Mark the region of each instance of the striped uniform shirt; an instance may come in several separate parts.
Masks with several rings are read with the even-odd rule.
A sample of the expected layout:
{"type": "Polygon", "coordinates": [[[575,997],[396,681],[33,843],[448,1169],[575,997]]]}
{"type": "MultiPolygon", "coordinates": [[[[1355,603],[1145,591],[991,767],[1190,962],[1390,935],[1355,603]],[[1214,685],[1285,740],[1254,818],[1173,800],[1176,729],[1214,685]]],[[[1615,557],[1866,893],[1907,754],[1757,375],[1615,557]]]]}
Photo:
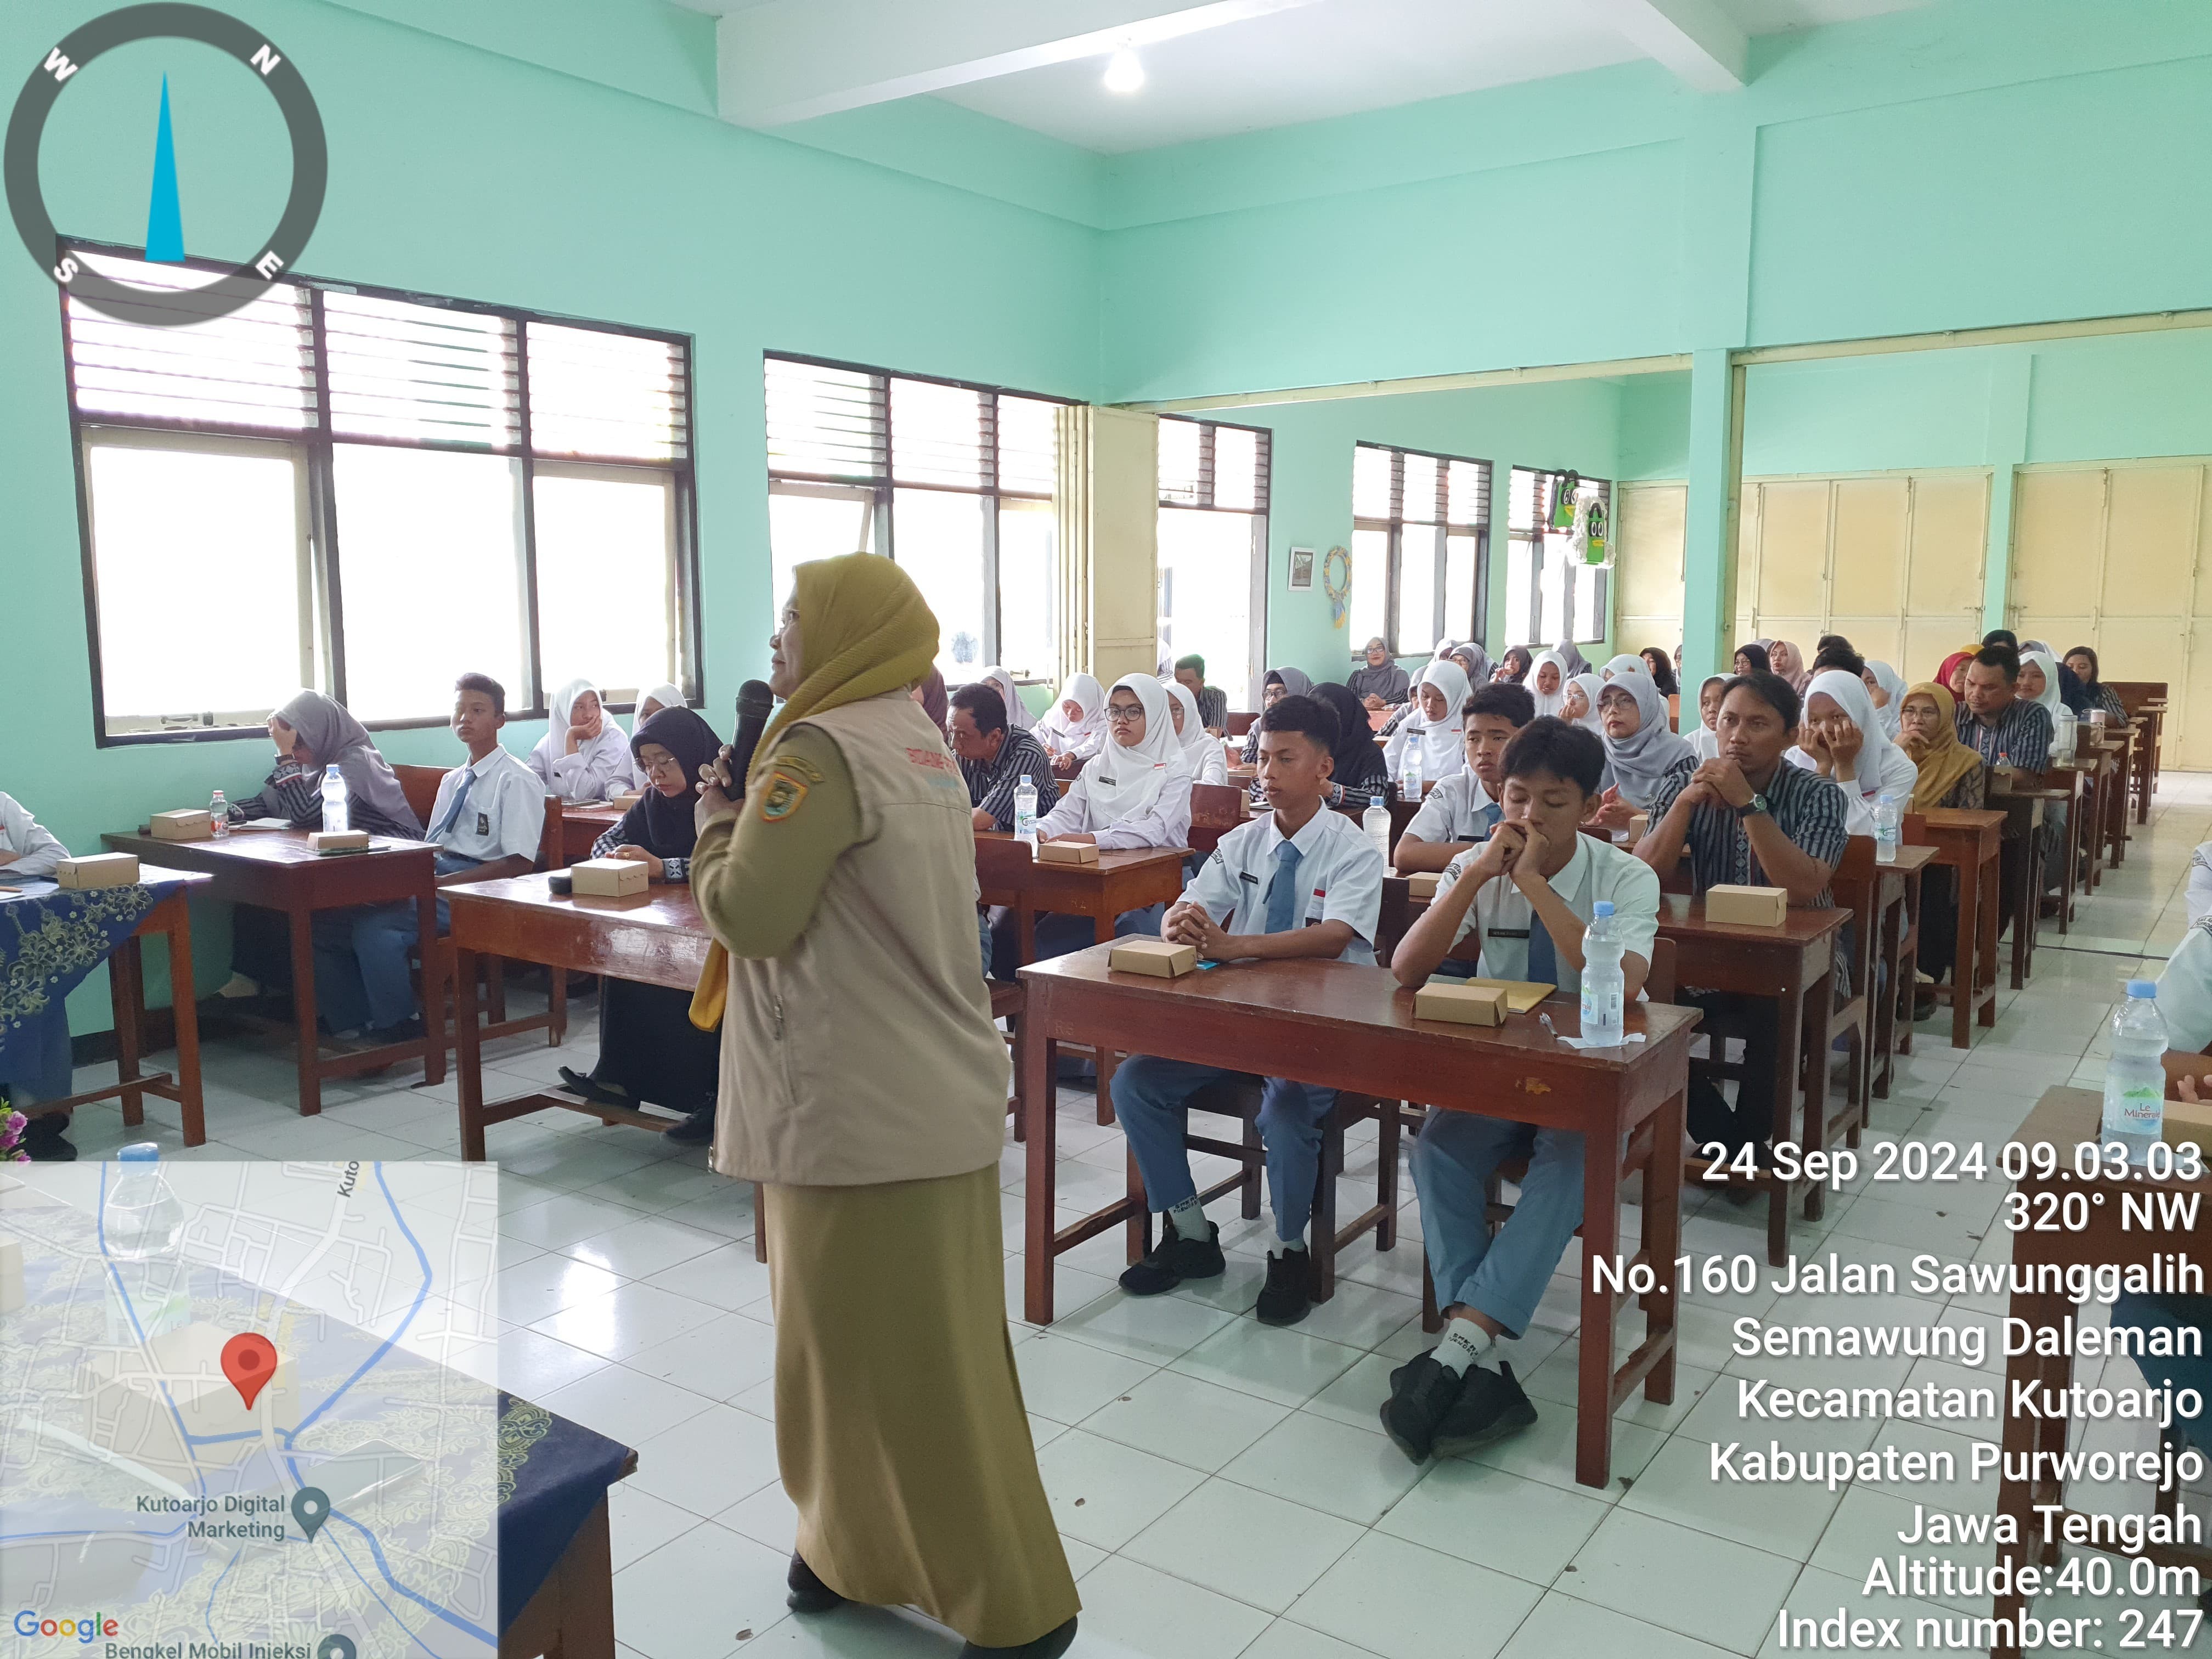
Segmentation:
{"type": "Polygon", "coordinates": [[[1985,724],[1970,710],[1961,706],[1956,715],[1956,735],[1961,742],[1976,750],[1984,761],[1995,766],[2002,758],[2019,769],[2038,772],[2048,769],[2053,734],[2051,716],[2042,705],[2015,697],[1992,723],[1985,724]]]}
{"type": "Polygon", "coordinates": [[[1028,775],[1037,793],[1036,815],[1041,818],[1051,810],[1059,798],[1060,786],[1053,774],[1051,762],[1042,746],[1030,731],[1008,728],[995,760],[981,763],[960,757],[957,763],[968,786],[972,806],[989,811],[999,830],[1010,831],[1014,828],[1015,793],[1024,775],[1028,775]]]}
{"type": "Polygon", "coordinates": [[[1226,694],[1224,690],[1208,685],[1201,687],[1196,696],[1201,726],[1211,731],[1225,731],[1227,712],[1226,694]]]}
{"type": "MultiPolygon", "coordinates": [[[[1784,763],[1778,766],[1763,790],[1771,815],[1784,836],[1806,854],[1832,867],[1840,862],[1847,844],[1845,793],[1831,779],[1784,763]]],[[[1773,885],[1757,862],[1744,822],[1726,805],[1701,804],[1693,809],[1686,841],[1692,860],[1694,889],[1699,893],[1716,884],[1773,885]]],[[[1693,757],[1684,757],[1666,773],[1648,811],[1655,822],[1665,816],[1701,763],[1693,757]]],[[[1808,908],[1834,908],[1831,893],[1825,888],[1808,908]]]]}

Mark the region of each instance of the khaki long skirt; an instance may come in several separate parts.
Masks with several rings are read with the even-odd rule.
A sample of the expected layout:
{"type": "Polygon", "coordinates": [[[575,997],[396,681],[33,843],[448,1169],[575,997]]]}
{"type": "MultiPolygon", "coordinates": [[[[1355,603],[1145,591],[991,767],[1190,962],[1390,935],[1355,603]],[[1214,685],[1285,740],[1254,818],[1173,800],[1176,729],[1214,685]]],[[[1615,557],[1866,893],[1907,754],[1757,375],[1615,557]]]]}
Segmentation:
{"type": "Polygon", "coordinates": [[[849,1600],[878,1606],[911,1605],[981,1647],[1013,1647],[1035,1639],[1074,1617],[1080,1605],[1038,1472],[1006,1322],[1000,1190],[995,1164],[965,1176],[875,1186],[765,1188],[763,1216],[776,1326],[775,1422],[782,1481],[799,1513],[797,1552],[826,1583],[849,1600]]]}

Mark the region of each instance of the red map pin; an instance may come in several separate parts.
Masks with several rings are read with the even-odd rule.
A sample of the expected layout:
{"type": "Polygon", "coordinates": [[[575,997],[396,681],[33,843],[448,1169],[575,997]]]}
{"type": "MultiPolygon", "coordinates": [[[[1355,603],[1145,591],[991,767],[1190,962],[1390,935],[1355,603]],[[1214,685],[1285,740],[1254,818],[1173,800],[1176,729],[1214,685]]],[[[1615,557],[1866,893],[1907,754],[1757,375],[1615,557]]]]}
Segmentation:
{"type": "Polygon", "coordinates": [[[277,1363],[276,1350],[266,1336],[246,1332],[228,1340],[221,1352],[221,1365],[225,1375],[237,1390],[248,1410],[273,1375],[277,1363]]]}

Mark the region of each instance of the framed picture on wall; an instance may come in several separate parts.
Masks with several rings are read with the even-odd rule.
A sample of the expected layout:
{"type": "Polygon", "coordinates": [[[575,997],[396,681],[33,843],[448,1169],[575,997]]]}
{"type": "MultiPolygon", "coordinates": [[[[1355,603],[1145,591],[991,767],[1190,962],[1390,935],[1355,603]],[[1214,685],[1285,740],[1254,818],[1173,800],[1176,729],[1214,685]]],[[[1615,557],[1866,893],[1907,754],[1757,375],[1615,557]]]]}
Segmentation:
{"type": "Polygon", "coordinates": [[[1314,586],[1315,550],[1308,547],[1292,547],[1289,552],[1289,588],[1292,591],[1310,591],[1314,586]]]}

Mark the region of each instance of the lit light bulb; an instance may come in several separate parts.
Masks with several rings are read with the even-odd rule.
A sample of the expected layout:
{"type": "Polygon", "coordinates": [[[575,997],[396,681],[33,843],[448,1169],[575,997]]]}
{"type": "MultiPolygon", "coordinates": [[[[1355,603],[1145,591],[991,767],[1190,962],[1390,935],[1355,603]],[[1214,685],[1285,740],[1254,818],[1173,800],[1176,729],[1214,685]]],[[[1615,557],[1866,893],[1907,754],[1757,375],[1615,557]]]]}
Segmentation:
{"type": "Polygon", "coordinates": [[[1142,88],[1146,75],[1140,61],[1133,50],[1125,47],[1117,50],[1110,56],[1103,77],[1103,85],[1109,91],[1119,94],[1131,94],[1142,88]]]}

